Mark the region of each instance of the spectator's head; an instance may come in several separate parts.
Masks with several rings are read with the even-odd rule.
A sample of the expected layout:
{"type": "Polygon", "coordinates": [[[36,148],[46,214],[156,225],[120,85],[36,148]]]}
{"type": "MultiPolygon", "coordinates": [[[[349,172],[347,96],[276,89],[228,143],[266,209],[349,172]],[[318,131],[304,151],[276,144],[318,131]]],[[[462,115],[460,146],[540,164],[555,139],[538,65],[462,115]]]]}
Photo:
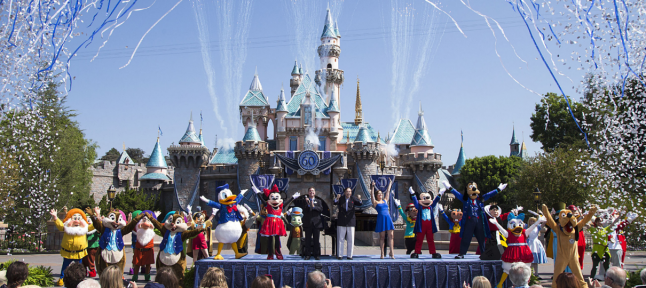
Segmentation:
{"type": "Polygon", "coordinates": [[[625,270],[621,268],[616,266],[612,266],[606,271],[605,278],[605,284],[614,288],[621,288],[625,286],[626,282],[626,278],[627,278],[625,270]]]}
{"type": "Polygon", "coordinates": [[[210,267],[204,275],[200,283],[200,287],[221,288],[228,288],[224,272],[221,268],[217,267],[210,267]]]}
{"type": "Polygon", "coordinates": [[[537,284],[530,286],[530,288],[543,288],[543,286],[538,284],[537,284]]]}
{"type": "Polygon", "coordinates": [[[157,272],[157,274],[154,281],[160,284],[163,284],[165,288],[180,288],[180,285],[177,277],[173,272],[172,268],[170,267],[161,267],[157,272]]]}
{"type": "Polygon", "coordinates": [[[100,283],[97,281],[93,279],[89,278],[82,281],[75,287],[80,288],[101,288],[100,283]]]}
{"type": "Polygon", "coordinates": [[[123,283],[122,279],[123,273],[120,267],[116,265],[109,266],[101,273],[99,281],[102,288],[123,288],[123,283]]]}
{"type": "Polygon", "coordinates": [[[646,268],[642,269],[640,273],[640,277],[642,282],[642,284],[646,284],[646,268]]]}
{"type": "Polygon", "coordinates": [[[509,270],[509,278],[512,283],[515,287],[523,286],[527,286],[529,282],[531,275],[531,270],[529,266],[521,262],[517,262],[512,264],[509,270]]]}
{"type": "Polygon", "coordinates": [[[483,276],[476,276],[472,281],[472,288],[491,288],[491,284],[487,278],[483,276]]]}
{"type": "Polygon", "coordinates": [[[27,264],[23,262],[19,261],[15,261],[8,266],[6,275],[7,279],[7,285],[9,288],[13,288],[22,286],[24,282],[27,278],[29,273],[27,264]]]}
{"type": "Polygon", "coordinates": [[[560,288],[579,288],[581,287],[579,282],[573,274],[564,272],[557,276],[556,281],[556,286],[560,288]]]}
{"type": "Polygon", "coordinates": [[[84,280],[87,272],[85,267],[83,264],[76,262],[72,262],[65,270],[63,280],[66,288],[76,288],[78,284],[84,280]]]}
{"type": "Polygon", "coordinates": [[[273,280],[270,277],[263,275],[255,278],[251,285],[251,288],[275,288],[273,280]]]}
{"type": "Polygon", "coordinates": [[[2,270],[4,271],[0,271],[0,287],[1,285],[5,285],[7,284],[6,271],[7,270],[2,270]]]}
{"type": "Polygon", "coordinates": [[[308,288],[325,288],[326,286],[326,275],[319,271],[314,271],[309,273],[308,272],[306,286],[308,288]]]}

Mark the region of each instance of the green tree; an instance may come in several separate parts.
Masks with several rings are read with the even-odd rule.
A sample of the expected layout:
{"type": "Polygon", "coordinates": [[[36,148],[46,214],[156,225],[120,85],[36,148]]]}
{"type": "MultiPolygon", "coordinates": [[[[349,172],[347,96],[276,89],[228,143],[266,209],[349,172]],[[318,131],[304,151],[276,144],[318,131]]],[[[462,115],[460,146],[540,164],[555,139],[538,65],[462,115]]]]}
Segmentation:
{"type": "Polygon", "coordinates": [[[145,151],[139,148],[127,148],[126,151],[133,161],[137,163],[141,163],[146,164],[149,158],[145,156],[145,151]]]}
{"type": "Polygon", "coordinates": [[[545,204],[549,207],[555,207],[559,202],[563,202],[570,206],[572,204],[580,207],[584,206],[590,198],[590,188],[582,184],[584,179],[577,171],[576,166],[580,165],[581,153],[572,150],[561,148],[557,148],[552,151],[539,154],[526,160],[521,167],[520,172],[514,184],[512,193],[516,195],[516,199],[520,205],[532,210],[537,208],[532,194],[537,187],[541,193],[541,204],[545,204]]]}
{"type": "MultiPolygon", "coordinates": [[[[481,193],[487,193],[498,187],[500,183],[509,183],[508,189],[513,188],[513,181],[517,176],[523,160],[515,156],[508,157],[504,156],[491,156],[478,157],[467,159],[464,166],[460,169],[460,176],[457,181],[460,185],[459,191],[462,193],[468,182],[476,182],[481,193]]],[[[489,200],[495,202],[504,210],[508,210],[516,206],[513,197],[514,195],[506,190],[489,200]]]]}
{"type": "MultiPolygon", "coordinates": [[[[112,202],[112,208],[120,210],[125,212],[123,213],[130,213],[136,210],[148,210],[155,211],[157,206],[158,198],[150,195],[148,195],[144,192],[136,189],[132,189],[127,186],[125,190],[116,194],[115,198],[112,202]]],[[[102,198],[99,204],[100,209],[105,212],[109,211],[110,205],[109,201],[107,201],[107,195],[102,198]]]]}
{"type": "Polygon", "coordinates": [[[119,151],[115,148],[112,148],[108,151],[107,151],[105,155],[101,157],[101,160],[110,161],[116,161],[119,159],[120,155],[119,151]]]}
{"type": "MultiPolygon", "coordinates": [[[[545,95],[535,107],[535,112],[532,114],[530,126],[532,130],[531,139],[535,142],[540,142],[543,150],[550,151],[559,147],[565,148],[569,147],[574,149],[587,147],[584,137],[571,115],[566,100],[561,96],[550,92],[545,95]]],[[[578,121],[582,120],[585,109],[582,103],[574,101],[568,96],[569,102],[574,114],[578,121]]],[[[579,124],[583,129],[583,124],[579,124]]]]}

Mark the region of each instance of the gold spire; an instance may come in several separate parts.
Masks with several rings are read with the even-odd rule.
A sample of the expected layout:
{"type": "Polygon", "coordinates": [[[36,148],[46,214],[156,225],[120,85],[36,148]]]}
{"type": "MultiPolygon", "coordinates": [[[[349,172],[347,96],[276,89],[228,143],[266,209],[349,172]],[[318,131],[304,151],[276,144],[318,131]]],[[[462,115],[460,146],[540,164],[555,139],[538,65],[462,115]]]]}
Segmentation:
{"type": "Polygon", "coordinates": [[[357,79],[357,90],[355,108],[355,125],[358,125],[362,123],[363,122],[362,111],[362,107],[360,94],[359,79],[358,77],[357,79]]]}

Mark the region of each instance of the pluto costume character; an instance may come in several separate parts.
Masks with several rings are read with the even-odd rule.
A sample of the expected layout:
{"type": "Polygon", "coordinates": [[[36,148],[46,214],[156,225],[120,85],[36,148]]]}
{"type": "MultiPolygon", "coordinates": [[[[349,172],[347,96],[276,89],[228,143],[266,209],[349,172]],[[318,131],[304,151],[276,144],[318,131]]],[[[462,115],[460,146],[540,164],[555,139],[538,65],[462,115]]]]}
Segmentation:
{"type": "Polygon", "coordinates": [[[426,236],[429,252],[432,256],[432,258],[441,258],[441,255],[435,250],[434,233],[438,232],[433,211],[446,190],[441,188],[438,195],[433,199],[431,194],[424,192],[419,194],[419,200],[418,200],[412,187],[409,187],[409,191],[414,204],[418,212],[414,229],[416,236],[415,252],[411,254],[411,258],[419,258],[424,240],[425,235],[426,236]]]}
{"type": "Polygon", "coordinates": [[[100,277],[104,269],[111,265],[118,265],[122,274],[125,268],[126,258],[124,246],[123,236],[133,231],[135,226],[143,216],[143,214],[138,215],[135,219],[126,225],[126,217],[125,213],[119,210],[113,209],[105,216],[100,221],[97,217],[101,216],[99,207],[95,207],[94,212],[91,216],[95,228],[101,235],[99,242],[99,256],[96,261],[96,269],[100,277]]]}
{"type": "Polygon", "coordinates": [[[63,279],[65,269],[73,262],[81,262],[82,258],[86,256],[88,244],[86,235],[88,231],[94,230],[93,226],[89,225],[85,214],[81,209],[72,209],[67,212],[65,219],[61,221],[57,216],[57,212],[54,208],[50,213],[55,221],[55,225],[60,232],[65,232],[61,244],[60,254],[64,258],[59,281],[57,282],[57,286],[64,286],[63,279]]]}
{"type": "Polygon", "coordinates": [[[186,269],[186,254],[184,248],[185,241],[194,237],[206,229],[199,228],[188,231],[188,226],[181,214],[172,210],[163,218],[163,224],[154,219],[150,219],[157,230],[158,229],[163,236],[163,239],[159,246],[159,252],[157,256],[156,266],[157,272],[162,267],[170,267],[178,279],[179,283],[183,283],[184,272],[186,269]]]}
{"type": "Polygon", "coordinates": [[[240,239],[243,231],[240,221],[244,221],[239,209],[245,209],[242,205],[238,205],[247,190],[242,190],[237,196],[232,194],[228,184],[224,185],[216,188],[218,198],[218,202],[210,200],[203,196],[199,197],[202,201],[207,202],[209,206],[220,210],[219,213],[218,224],[215,229],[214,234],[219,243],[217,253],[214,257],[215,260],[224,260],[221,254],[224,244],[231,244],[237,260],[247,255],[247,253],[238,253],[237,241],[240,239]]]}
{"type": "MultiPolygon", "coordinates": [[[[566,209],[560,211],[559,214],[558,224],[551,216],[547,206],[543,204],[542,209],[547,221],[546,225],[552,229],[557,235],[557,239],[555,245],[557,245],[558,257],[554,266],[554,275],[558,275],[562,273],[568,265],[579,282],[582,288],[588,288],[587,284],[584,280],[578,261],[578,239],[578,231],[582,229],[591,219],[597,210],[596,206],[592,207],[587,215],[581,221],[577,221],[571,211],[566,209]]],[[[553,277],[552,288],[557,288],[556,281],[557,277],[553,277]]]]}
{"type": "Polygon", "coordinates": [[[523,229],[525,225],[523,220],[526,216],[522,213],[518,214],[509,214],[507,227],[506,231],[497,221],[496,218],[492,218],[488,221],[497,226],[498,230],[507,240],[507,248],[502,255],[501,259],[503,262],[503,274],[497,287],[502,288],[511,268],[512,263],[521,262],[528,264],[533,262],[534,258],[531,250],[527,242],[531,231],[534,231],[536,227],[547,220],[542,216],[527,230],[523,229]]]}
{"type": "Polygon", "coordinates": [[[490,237],[490,233],[484,211],[484,206],[483,202],[494,196],[506,188],[507,184],[500,184],[498,188],[486,194],[481,195],[476,182],[469,182],[465,188],[464,195],[452,188],[448,182],[444,180],[443,185],[454,194],[457,199],[463,203],[463,210],[464,215],[460,224],[461,228],[460,236],[461,238],[460,253],[454,258],[459,259],[463,259],[469,248],[472,237],[476,237],[481,251],[485,251],[484,240],[490,237]]]}

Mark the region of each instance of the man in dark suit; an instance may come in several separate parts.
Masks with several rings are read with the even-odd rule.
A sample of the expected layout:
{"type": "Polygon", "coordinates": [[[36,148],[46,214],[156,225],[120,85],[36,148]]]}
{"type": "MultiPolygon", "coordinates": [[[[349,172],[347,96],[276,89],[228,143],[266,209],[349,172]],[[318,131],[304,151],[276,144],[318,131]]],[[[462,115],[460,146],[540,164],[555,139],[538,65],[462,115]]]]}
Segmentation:
{"type": "Polygon", "coordinates": [[[305,260],[309,260],[311,256],[314,256],[316,260],[320,260],[320,231],[324,228],[321,214],[323,211],[323,206],[321,200],[315,197],[316,193],[314,187],[310,187],[303,203],[301,202],[304,207],[300,207],[303,209],[303,224],[305,235],[305,246],[303,250],[303,255],[305,260]]]}
{"type": "Polygon", "coordinates": [[[342,260],[344,242],[347,238],[347,259],[352,261],[353,254],[354,238],[356,223],[355,210],[355,206],[360,206],[362,203],[360,196],[358,197],[352,196],[352,188],[346,188],[343,194],[337,194],[334,200],[338,208],[337,225],[337,256],[338,260],[342,260]]]}

